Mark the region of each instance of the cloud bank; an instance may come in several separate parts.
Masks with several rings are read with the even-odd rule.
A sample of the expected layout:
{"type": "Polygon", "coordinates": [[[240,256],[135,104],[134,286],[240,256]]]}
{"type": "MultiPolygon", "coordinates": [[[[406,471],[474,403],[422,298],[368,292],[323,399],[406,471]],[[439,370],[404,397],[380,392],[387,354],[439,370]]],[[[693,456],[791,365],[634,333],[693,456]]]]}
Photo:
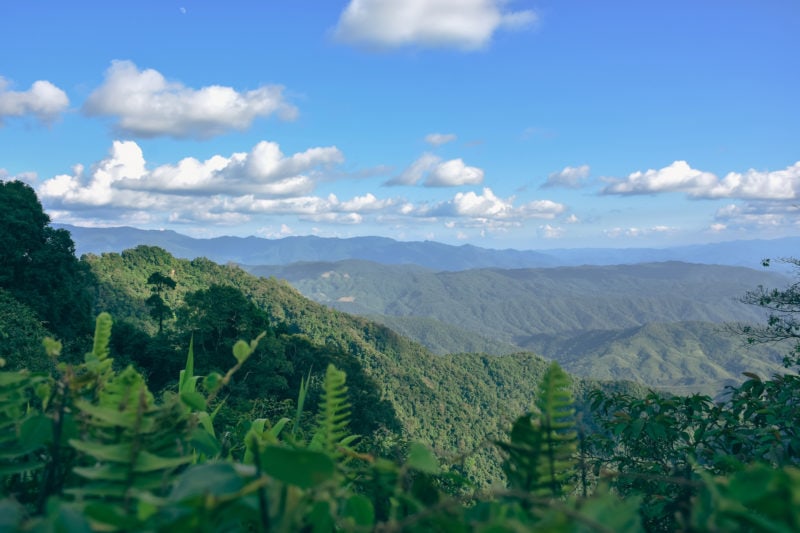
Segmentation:
{"type": "MultiPolygon", "coordinates": [[[[378,224],[447,222],[451,227],[491,229],[519,226],[527,219],[553,219],[566,211],[566,206],[547,200],[517,204],[514,198],[499,198],[487,187],[480,191],[459,192],[449,199],[435,202],[412,202],[399,197],[380,198],[370,191],[342,200],[334,194],[314,195],[318,183],[336,172],[334,168],[344,162],[344,156],[337,147],[315,147],[293,154],[283,154],[276,142],[258,142],[250,151],[234,153],[228,156],[216,155],[204,160],[186,157],[177,162],[149,168],[141,147],[134,141],[114,141],[107,157],[88,167],[74,165],[71,173],[57,175],[39,182],[37,193],[56,221],[87,225],[103,219],[108,224],[156,225],[168,223],[204,225],[240,225],[256,220],[280,225],[284,220],[270,222],[273,218],[292,217],[296,221],[320,222],[345,225],[355,225],[367,222],[378,224]]],[[[459,183],[470,169],[459,160],[434,162],[426,179],[459,183]]]]}
{"type": "Polygon", "coordinates": [[[760,171],[751,169],[743,173],[731,172],[721,179],[712,173],[694,169],[685,161],[676,161],[668,166],[657,170],[637,171],[622,179],[612,179],[610,184],[602,190],[602,194],[631,195],[653,194],[669,192],[682,192],[693,198],[715,199],[720,198],[734,198],[752,200],[788,200],[797,199],[800,194],[800,161],[782,170],[774,171],[760,171]]]}

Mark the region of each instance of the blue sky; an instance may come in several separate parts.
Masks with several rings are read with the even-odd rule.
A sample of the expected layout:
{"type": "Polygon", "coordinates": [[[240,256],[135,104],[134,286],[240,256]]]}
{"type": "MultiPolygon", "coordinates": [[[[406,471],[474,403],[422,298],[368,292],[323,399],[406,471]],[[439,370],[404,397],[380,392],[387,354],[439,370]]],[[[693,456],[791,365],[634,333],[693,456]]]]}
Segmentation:
{"type": "Polygon", "coordinates": [[[590,246],[637,247],[800,235],[800,2],[735,0],[679,1],[325,0],[79,2],[9,0],[0,5],[3,34],[0,64],[0,180],[21,179],[33,185],[53,221],[79,225],[166,228],[195,236],[380,235],[394,238],[529,249],[590,246]]]}

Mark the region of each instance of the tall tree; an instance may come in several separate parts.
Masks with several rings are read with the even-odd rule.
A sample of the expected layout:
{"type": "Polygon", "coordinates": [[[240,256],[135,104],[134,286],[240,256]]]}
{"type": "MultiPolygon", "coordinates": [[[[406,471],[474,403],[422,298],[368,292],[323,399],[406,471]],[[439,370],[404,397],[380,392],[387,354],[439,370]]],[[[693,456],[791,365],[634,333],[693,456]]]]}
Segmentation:
{"type": "MultiPolygon", "coordinates": [[[[796,281],[787,287],[782,289],[760,287],[746,293],[742,299],[743,302],[763,308],[768,312],[767,324],[760,326],[744,326],[743,331],[749,343],[779,342],[786,341],[793,342],[792,352],[784,358],[784,367],[800,366],[800,259],[788,258],[781,261],[794,265],[796,272],[796,281]]],[[[770,260],[764,260],[764,266],[769,266],[770,260]]]]}
{"type": "Polygon", "coordinates": [[[151,307],[150,312],[151,316],[158,321],[158,332],[160,335],[163,331],[163,322],[165,317],[171,315],[172,309],[166,302],[163,295],[169,289],[175,289],[177,283],[170,277],[162,274],[156,271],[149,276],[147,282],[151,287],[152,295],[147,299],[146,304],[151,307]]]}
{"type": "Polygon", "coordinates": [[[50,331],[65,340],[71,340],[91,333],[95,280],[88,265],[75,258],[75,246],[68,231],[51,227],[49,218],[31,187],[21,181],[0,182],[0,266],[0,288],[5,289],[18,300],[31,308],[50,331]]]}

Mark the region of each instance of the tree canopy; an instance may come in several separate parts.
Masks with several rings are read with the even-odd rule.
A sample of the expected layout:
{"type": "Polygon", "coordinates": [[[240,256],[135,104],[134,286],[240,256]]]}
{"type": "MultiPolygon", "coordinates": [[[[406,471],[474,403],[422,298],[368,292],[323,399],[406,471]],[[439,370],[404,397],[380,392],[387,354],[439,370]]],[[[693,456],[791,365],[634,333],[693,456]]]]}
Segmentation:
{"type": "Polygon", "coordinates": [[[49,218],[31,187],[20,181],[0,182],[0,263],[3,267],[0,271],[0,287],[33,310],[47,329],[60,338],[73,339],[85,336],[91,332],[95,280],[90,268],[75,257],[75,246],[68,231],[51,227],[49,218]]]}

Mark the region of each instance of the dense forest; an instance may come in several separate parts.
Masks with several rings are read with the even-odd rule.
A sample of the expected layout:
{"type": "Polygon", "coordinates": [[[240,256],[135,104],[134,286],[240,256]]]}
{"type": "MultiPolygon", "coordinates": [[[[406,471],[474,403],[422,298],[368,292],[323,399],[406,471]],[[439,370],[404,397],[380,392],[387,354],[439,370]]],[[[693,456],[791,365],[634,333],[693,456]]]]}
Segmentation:
{"type": "Polygon", "coordinates": [[[378,323],[315,303],[281,280],[254,276],[234,264],[220,265],[206,259],[178,259],[159,247],[141,246],[121,252],[77,257],[68,231],[54,228],[32,189],[19,181],[0,183],[0,433],[0,530],[21,531],[794,531],[800,529],[800,379],[795,371],[800,361],[800,284],[776,289],[757,287],[737,296],[765,312],[764,325],[742,326],[740,335],[753,344],[783,342],[782,370],[772,376],[747,370],[746,380],[710,395],[669,395],[630,383],[573,377],[555,363],[528,352],[438,354],[378,323]]]}

